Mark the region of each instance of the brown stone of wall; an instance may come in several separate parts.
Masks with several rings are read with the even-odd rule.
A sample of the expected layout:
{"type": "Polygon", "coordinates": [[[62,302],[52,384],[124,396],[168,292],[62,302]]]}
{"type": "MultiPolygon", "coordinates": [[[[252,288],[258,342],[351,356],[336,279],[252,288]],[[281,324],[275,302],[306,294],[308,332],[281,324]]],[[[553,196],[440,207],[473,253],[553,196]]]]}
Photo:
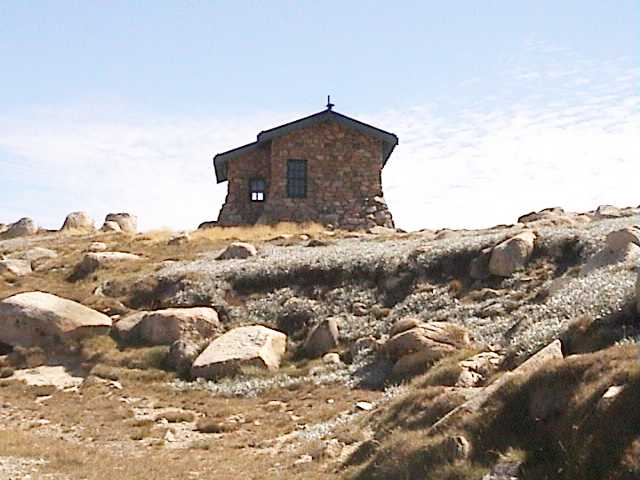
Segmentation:
{"type": "Polygon", "coordinates": [[[377,225],[393,227],[393,221],[382,196],[381,176],[382,160],[382,142],[333,121],[326,121],[307,128],[297,130],[272,140],[270,144],[258,154],[254,151],[243,157],[230,160],[228,166],[229,192],[218,221],[223,225],[260,223],[274,223],[280,221],[314,221],[350,229],[367,228],[377,225]],[[288,159],[307,159],[307,198],[288,198],[286,172],[288,159]],[[253,176],[261,176],[268,181],[267,201],[260,204],[250,202],[248,188],[249,179],[253,176]]]}
{"type": "Polygon", "coordinates": [[[224,225],[231,225],[254,224],[260,219],[266,202],[250,202],[249,181],[253,178],[264,178],[267,183],[267,201],[269,201],[269,187],[271,183],[270,164],[270,148],[267,146],[253,151],[228,163],[228,190],[225,202],[220,212],[218,222],[224,225]]]}

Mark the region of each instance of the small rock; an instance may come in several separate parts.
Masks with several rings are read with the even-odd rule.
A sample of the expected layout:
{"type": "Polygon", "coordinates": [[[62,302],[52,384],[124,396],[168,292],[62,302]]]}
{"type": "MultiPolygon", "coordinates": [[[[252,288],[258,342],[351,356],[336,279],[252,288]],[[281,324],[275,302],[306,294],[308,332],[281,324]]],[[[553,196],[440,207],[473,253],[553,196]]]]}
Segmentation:
{"type": "Polygon", "coordinates": [[[107,250],[107,244],[106,244],[102,242],[93,242],[88,245],[88,246],[86,250],[88,252],[102,252],[107,250]]]}
{"type": "Polygon", "coordinates": [[[249,257],[255,256],[257,254],[257,250],[255,246],[251,244],[243,242],[233,242],[216,257],[217,260],[238,259],[245,259],[249,257]]]}
{"type": "Polygon", "coordinates": [[[178,246],[183,245],[189,242],[190,240],[190,236],[188,233],[184,232],[185,233],[181,233],[174,236],[169,239],[167,244],[170,246],[178,246]]]}
{"type": "Polygon", "coordinates": [[[313,457],[311,455],[305,454],[303,455],[301,455],[294,463],[294,465],[299,465],[311,463],[313,461],[313,457]]]}
{"type": "Polygon", "coordinates": [[[360,302],[355,302],[352,306],[352,311],[354,315],[359,316],[364,316],[368,314],[368,309],[366,305],[364,303],[360,302]]]}
{"type": "Polygon", "coordinates": [[[312,330],[306,340],[303,348],[306,355],[310,358],[317,358],[322,356],[338,346],[339,334],[338,322],[336,318],[332,317],[323,321],[312,330]]]}
{"type": "Polygon", "coordinates": [[[327,365],[339,365],[342,363],[340,359],[340,357],[338,353],[326,353],[322,358],[323,363],[327,365]]]}
{"type": "Polygon", "coordinates": [[[355,404],[356,409],[364,411],[370,411],[375,407],[372,403],[364,401],[360,401],[355,404]]]}

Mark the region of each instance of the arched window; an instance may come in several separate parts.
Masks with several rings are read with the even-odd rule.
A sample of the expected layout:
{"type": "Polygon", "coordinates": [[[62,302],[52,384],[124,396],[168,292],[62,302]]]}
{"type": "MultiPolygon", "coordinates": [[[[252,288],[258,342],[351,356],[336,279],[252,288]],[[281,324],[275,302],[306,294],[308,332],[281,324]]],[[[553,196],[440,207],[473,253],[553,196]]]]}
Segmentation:
{"type": "Polygon", "coordinates": [[[249,184],[250,198],[251,202],[264,202],[266,198],[266,181],[262,178],[254,178],[250,180],[249,184]]]}

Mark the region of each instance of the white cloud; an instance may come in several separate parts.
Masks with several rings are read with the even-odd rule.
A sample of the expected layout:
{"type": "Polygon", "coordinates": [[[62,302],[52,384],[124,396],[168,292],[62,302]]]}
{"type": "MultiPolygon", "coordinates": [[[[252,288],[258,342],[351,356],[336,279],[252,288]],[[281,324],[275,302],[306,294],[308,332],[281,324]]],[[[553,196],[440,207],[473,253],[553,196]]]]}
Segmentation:
{"type": "MultiPolygon", "coordinates": [[[[552,81],[549,88],[532,89],[515,103],[497,91],[489,98],[474,99],[462,108],[447,106],[436,110],[427,106],[359,115],[355,112],[345,112],[398,134],[401,141],[382,175],[387,199],[399,226],[408,229],[450,227],[478,227],[511,222],[524,213],[553,205],[583,211],[604,203],[638,205],[638,162],[640,158],[640,99],[627,84],[637,81],[637,70],[614,68],[609,82],[594,79],[597,65],[586,68],[567,67],[563,76],[555,64],[550,74],[539,72],[542,78],[560,78],[561,87],[552,81]]],[[[247,117],[210,116],[205,118],[157,117],[120,106],[105,111],[105,105],[84,105],[0,115],[0,223],[28,214],[47,227],[58,227],[69,210],[86,210],[99,221],[110,211],[129,211],[138,214],[141,228],[194,228],[199,222],[215,218],[226,194],[226,184],[216,185],[211,159],[215,153],[253,141],[259,131],[299,116],[296,112],[260,113],[247,117]]]]}

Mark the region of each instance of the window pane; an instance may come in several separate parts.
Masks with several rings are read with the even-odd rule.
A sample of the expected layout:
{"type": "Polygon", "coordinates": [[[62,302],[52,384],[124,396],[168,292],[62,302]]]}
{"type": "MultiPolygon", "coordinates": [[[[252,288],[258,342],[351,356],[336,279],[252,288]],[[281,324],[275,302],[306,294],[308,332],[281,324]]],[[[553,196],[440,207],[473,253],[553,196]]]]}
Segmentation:
{"type": "Polygon", "coordinates": [[[287,163],[287,193],[289,197],[298,198],[302,198],[306,197],[307,173],[307,164],[306,160],[290,159],[287,163]]]}

